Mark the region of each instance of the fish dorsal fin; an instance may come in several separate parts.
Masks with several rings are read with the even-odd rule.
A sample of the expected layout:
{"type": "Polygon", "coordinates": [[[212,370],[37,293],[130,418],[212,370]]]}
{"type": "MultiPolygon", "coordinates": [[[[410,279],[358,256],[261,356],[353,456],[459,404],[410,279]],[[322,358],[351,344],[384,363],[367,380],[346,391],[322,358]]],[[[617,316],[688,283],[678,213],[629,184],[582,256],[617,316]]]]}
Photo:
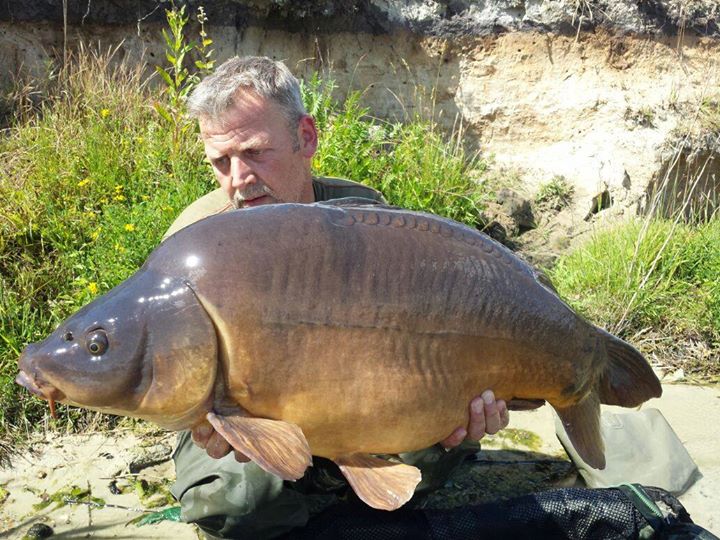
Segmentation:
{"type": "Polygon", "coordinates": [[[360,499],[373,508],[384,510],[395,510],[407,502],[412,496],[417,485],[421,479],[421,471],[413,466],[400,463],[395,463],[365,454],[353,454],[339,457],[334,460],[360,499]]]}
{"type": "Polygon", "coordinates": [[[398,207],[387,204],[387,203],[368,198],[355,196],[351,197],[346,197],[321,201],[315,204],[328,206],[345,207],[358,207],[369,206],[375,208],[399,209],[398,207]]]}
{"type": "Polygon", "coordinates": [[[206,417],[216,431],[222,435],[234,449],[244,454],[263,469],[285,480],[296,480],[302,477],[307,467],[312,464],[311,451],[302,431],[297,425],[282,421],[233,415],[225,416],[209,412],[206,417]]]}
{"type": "Polygon", "coordinates": [[[545,287],[554,293],[559,296],[559,293],[550,279],[545,273],[539,270],[535,270],[534,274],[536,280],[545,287]]]}

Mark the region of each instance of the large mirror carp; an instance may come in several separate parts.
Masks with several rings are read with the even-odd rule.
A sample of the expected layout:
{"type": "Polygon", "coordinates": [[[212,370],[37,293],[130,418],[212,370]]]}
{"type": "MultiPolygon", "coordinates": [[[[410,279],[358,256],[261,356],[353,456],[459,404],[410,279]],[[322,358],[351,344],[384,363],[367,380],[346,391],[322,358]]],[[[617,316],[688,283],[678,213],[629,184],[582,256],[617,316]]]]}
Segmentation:
{"type": "Polygon", "coordinates": [[[433,445],[467,422],[469,400],[488,388],[510,403],[549,403],[555,408],[580,456],[593,467],[604,468],[603,444],[599,430],[600,403],[633,407],[661,394],[661,385],[646,360],[631,345],[582,319],[559,298],[547,279],[499,244],[474,229],[433,215],[342,200],[326,203],[269,205],[212,216],[181,230],[158,247],[134,275],[72,316],[44,341],[27,346],[21,358],[17,382],[43,398],[113,414],[144,418],[172,430],[188,429],[208,420],[233,446],[268,471],[290,480],[302,477],[314,454],[335,460],[360,498],[372,507],[393,510],[408,501],[421,477],[417,468],[372,456],[417,450],[433,445]]]}

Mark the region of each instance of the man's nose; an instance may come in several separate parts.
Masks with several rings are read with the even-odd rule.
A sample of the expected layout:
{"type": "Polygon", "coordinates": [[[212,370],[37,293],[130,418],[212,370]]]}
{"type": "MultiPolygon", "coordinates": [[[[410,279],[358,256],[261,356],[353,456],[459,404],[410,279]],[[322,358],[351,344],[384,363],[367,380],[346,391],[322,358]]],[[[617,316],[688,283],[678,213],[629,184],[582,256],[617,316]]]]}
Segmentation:
{"type": "Polygon", "coordinates": [[[231,170],[232,186],[235,188],[239,188],[247,184],[254,182],[254,175],[252,169],[240,158],[234,155],[231,159],[231,170]]]}

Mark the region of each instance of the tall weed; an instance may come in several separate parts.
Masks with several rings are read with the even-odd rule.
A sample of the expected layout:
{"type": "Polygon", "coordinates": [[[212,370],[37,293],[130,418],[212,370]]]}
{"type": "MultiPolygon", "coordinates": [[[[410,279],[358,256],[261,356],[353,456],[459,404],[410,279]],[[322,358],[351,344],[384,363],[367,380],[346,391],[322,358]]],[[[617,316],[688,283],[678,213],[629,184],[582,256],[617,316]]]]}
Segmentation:
{"type": "Polygon", "coordinates": [[[36,114],[29,120],[16,122],[0,140],[0,353],[0,428],[36,422],[43,412],[40,402],[15,387],[18,354],[27,343],[44,338],[59,321],[136,270],[181,208],[211,188],[213,184],[203,162],[202,150],[194,130],[183,134],[181,144],[186,151],[171,161],[174,134],[166,129],[148,104],[162,97],[147,85],[143,66],[131,65],[116,58],[113,50],[98,53],[83,48],[58,73],[58,90],[44,97],[36,114]]]}
{"type": "Polygon", "coordinates": [[[319,175],[346,177],[371,186],[382,192],[389,203],[408,209],[432,212],[474,226],[480,225],[480,212],[489,194],[480,182],[488,165],[476,155],[468,155],[464,148],[460,129],[448,137],[431,122],[414,117],[405,123],[391,123],[371,117],[367,108],[361,105],[359,93],[350,93],[342,104],[332,99],[333,83],[315,77],[302,87],[307,110],[315,116],[320,134],[319,150],[312,165],[319,175]]]}

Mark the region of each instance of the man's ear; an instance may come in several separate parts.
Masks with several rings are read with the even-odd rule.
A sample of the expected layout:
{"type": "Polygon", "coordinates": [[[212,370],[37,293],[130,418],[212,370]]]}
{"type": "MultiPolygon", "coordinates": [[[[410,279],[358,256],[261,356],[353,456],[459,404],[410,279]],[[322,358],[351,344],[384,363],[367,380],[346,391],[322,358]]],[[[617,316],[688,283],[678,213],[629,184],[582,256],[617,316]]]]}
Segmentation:
{"type": "Polygon", "coordinates": [[[299,121],[297,134],[301,153],[304,158],[312,158],[317,149],[318,143],[318,135],[316,126],[313,117],[309,115],[304,115],[299,121]]]}

